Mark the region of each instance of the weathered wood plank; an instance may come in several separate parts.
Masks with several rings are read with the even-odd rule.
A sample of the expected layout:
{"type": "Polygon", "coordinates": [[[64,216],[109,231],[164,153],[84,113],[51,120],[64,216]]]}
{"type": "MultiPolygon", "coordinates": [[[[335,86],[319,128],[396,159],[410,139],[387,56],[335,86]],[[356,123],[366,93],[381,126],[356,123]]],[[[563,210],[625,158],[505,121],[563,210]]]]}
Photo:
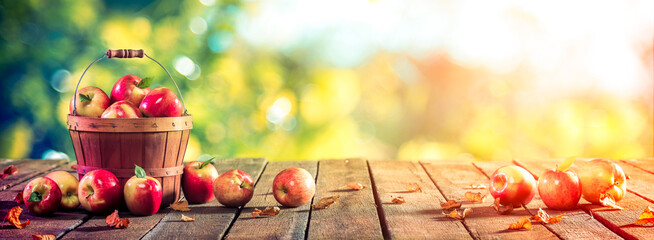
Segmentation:
{"type": "Polygon", "coordinates": [[[10,165],[14,165],[18,162],[26,160],[24,159],[0,159],[0,170],[1,170],[9,166],[10,165]]]}
{"type": "Polygon", "coordinates": [[[60,160],[25,160],[17,161],[10,165],[14,165],[18,169],[17,173],[0,180],[0,192],[22,182],[30,179],[40,174],[51,170],[57,167],[67,163],[67,160],[62,159],[60,160]]]}
{"type": "Polygon", "coordinates": [[[340,195],[338,202],[334,203],[330,208],[311,211],[310,221],[308,233],[308,239],[380,239],[384,237],[381,228],[376,205],[372,188],[366,188],[360,191],[350,191],[344,188],[348,182],[355,182],[360,183],[366,186],[372,186],[366,161],[362,159],[345,159],[343,160],[323,160],[319,162],[316,186],[316,194],[312,202],[317,202],[322,198],[336,195],[340,195]]]}
{"type": "MultiPolygon", "coordinates": [[[[143,237],[145,239],[178,239],[185,238],[210,239],[222,238],[240,210],[237,208],[228,208],[221,206],[216,200],[203,204],[198,204],[190,205],[191,211],[185,212],[171,211],[155,226],[143,237]],[[195,217],[195,222],[185,222],[181,221],[181,214],[195,217]]],[[[267,162],[264,158],[245,158],[241,159],[233,159],[217,160],[214,164],[220,174],[233,169],[239,169],[247,172],[251,175],[253,179],[257,180],[262,172],[267,162]]]]}
{"type": "MultiPolygon", "coordinates": [[[[74,211],[68,212],[59,211],[50,216],[46,216],[42,217],[31,214],[24,204],[19,204],[23,210],[20,219],[23,222],[28,219],[32,222],[24,229],[17,229],[7,223],[0,231],[0,238],[5,239],[31,239],[32,234],[53,234],[58,237],[60,237],[77,226],[81,224],[90,217],[81,207],[74,211]]],[[[4,217],[10,209],[18,205],[14,200],[16,194],[22,191],[29,181],[24,181],[4,191],[0,192],[0,216],[4,217]]],[[[52,171],[59,170],[67,171],[76,176],[76,171],[69,167],[76,163],[74,162],[57,167],[52,171]]],[[[44,176],[50,171],[46,171],[32,177],[44,176]]],[[[42,163],[50,160],[29,160],[42,163]]]]}
{"type": "Polygon", "coordinates": [[[654,158],[643,158],[641,159],[629,159],[621,160],[621,162],[628,164],[646,171],[652,174],[654,174],[654,158]]]}
{"type": "MultiPolygon", "coordinates": [[[[471,203],[467,202],[461,207],[473,209],[473,213],[465,219],[463,222],[475,238],[482,239],[532,239],[535,235],[540,239],[558,239],[558,237],[542,225],[538,224],[533,224],[532,230],[526,231],[508,230],[509,225],[518,221],[525,216],[530,216],[529,212],[524,209],[517,209],[507,215],[500,215],[490,206],[492,203],[492,197],[488,197],[484,203],[471,203]]],[[[470,191],[490,195],[489,189],[469,189],[472,184],[484,184],[488,185],[489,179],[478,169],[470,163],[464,162],[420,162],[437,186],[448,200],[465,201],[465,192],[470,191]]]]}
{"type": "Polygon", "coordinates": [[[245,207],[226,235],[226,239],[304,239],[310,212],[310,203],[294,208],[289,208],[281,206],[275,199],[272,192],[272,184],[275,177],[278,173],[285,169],[295,167],[307,169],[312,176],[316,176],[317,166],[317,162],[313,161],[304,161],[300,162],[269,162],[256,187],[253,198],[245,207]],[[280,214],[274,217],[261,217],[253,218],[251,214],[255,207],[262,210],[269,206],[277,206],[281,208],[280,214]]]}
{"type": "MultiPolygon", "coordinates": [[[[549,214],[553,216],[565,213],[566,214],[561,223],[545,225],[548,228],[564,239],[621,239],[621,237],[609,229],[602,225],[602,224],[580,208],[567,211],[561,211],[548,208],[541,199],[538,193],[528,205],[532,214],[537,214],[537,209],[542,208],[549,214]]],[[[541,160],[535,161],[522,161],[514,160],[515,164],[527,169],[538,176],[542,175],[545,170],[555,168],[562,160],[551,160],[545,161],[541,160]]],[[[585,204],[590,204],[582,198],[580,203],[585,204]]]]}
{"type": "Polygon", "coordinates": [[[431,180],[420,164],[415,162],[381,161],[369,161],[369,166],[376,193],[377,201],[381,206],[383,229],[391,239],[473,239],[461,221],[441,218],[442,209],[439,203],[447,201],[431,180]],[[391,201],[394,196],[403,196],[407,202],[403,204],[393,204],[391,201]],[[418,184],[422,190],[418,192],[409,192],[406,187],[410,184],[418,184]]]}

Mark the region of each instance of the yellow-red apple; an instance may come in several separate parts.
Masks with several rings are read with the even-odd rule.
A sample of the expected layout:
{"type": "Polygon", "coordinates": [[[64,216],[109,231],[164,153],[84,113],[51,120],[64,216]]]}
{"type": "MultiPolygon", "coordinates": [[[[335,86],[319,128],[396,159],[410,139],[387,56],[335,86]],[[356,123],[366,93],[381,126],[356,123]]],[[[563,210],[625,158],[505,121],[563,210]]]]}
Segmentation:
{"type": "Polygon", "coordinates": [[[117,177],[112,173],[103,169],[97,169],[85,174],[80,181],[78,189],[78,194],[81,205],[89,212],[99,214],[108,213],[120,207],[123,201],[123,189],[117,177]]]}
{"type": "Polygon", "coordinates": [[[214,199],[213,183],[218,176],[218,172],[212,163],[213,158],[203,162],[197,161],[189,162],[184,168],[182,179],[182,187],[185,198],[187,199],[189,203],[205,203],[214,199]]]}
{"type": "Polygon", "coordinates": [[[249,202],[253,195],[254,183],[250,175],[243,171],[239,170],[231,170],[222,174],[214,181],[213,186],[214,194],[218,202],[228,207],[235,207],[242,206],[249,202]]]}
{"type": "Polygon", "coordinates": [[[135,75],[128,74],[120,78],[114,85],[110,94],[110,102],[113,103],[124,100],[131,102],[134,106],[139,106],[142,100],[147,94],[150,90],[151,79],[149,78],[142,79],[135,75]]]}
{"type": "Polygon", "coordinates": [[[562,172],[557,169],[546,170],[539,178],[538,183],[538,189],[540,197],[549,208],[559,210],[570,210],[576,208],[577,205],[581,197],[581,186],[579,182],[579,179],[575,173],[571,171],[562,172]]]}
{"type": "Polygon", "coordinates": [[[282,171],[274,178],[273,185],[273,195],[278,202],[284,206],[289,207],[296,207],[301,206],[311,201],[315,193],[315,182],[313,177],[307,170],[300,168],[290,168],[282,171]]]}
{"type": "Polygon", "coordinates": [[[593,159],[585,164],[579,169],[578,174],[581,183],[582,197],[588,201],[595,204],[600,204],[600,194],[605,193],[611,195],[616,202],[622,200],[625,194],[627,187],[625,174],[622,168],[617,164],[612,161],[605,159],[593,159]]]}
{"type": "Polygon", "coordinates": [[[46,215],[55,212],[60,205],[61,201],[61,192],[56,182],[46,177],[39,177],[30,181],[24,189],[23,192],[23,199],[30,212],[36,215],[46,215]]]}
{"type": "Polygon", "coordinates": [[[101,118],[141,118],[142,116],[139,109],[134,106],[131,102],[124,100],[113,103],[102,114],[101,118]]]}
{"type": "Polygon", "coordinates": [[[105,92],[97,87],[90,86],[78,90],[78,96],[71,99],[69,106],[69,112],[72,116],[76,105],[77,111],[77,115],[85,117],[100,117],[104,111],[109,105],[109,99],[105,92]],[[74,100],[77,103],[74,106],[74,100]]]}
{"type": "Polygon", "coordinates": [[[135,168],[135,176],[131,177],[126,183],[124,189],[124,196],[127,207],[132,214],[139,215],[153,215],[159,210],[163,196],[161,184],[157,179],[146,175],[145,171],[141,167],[137,166],[135,168]]]}
{"type": "Polygon", "coordinates": [[[506,166],[496,170],[491,176],[490,189],[491,195],[495,198],[499,198],[502,205],[511,205],[514,207],[519,207],[528,204],[534,197],[537,188],[536,181],[532,175],[526,170],[518,166],[506,166]]]}
{"type": "Polygon", "coordinates": [[[60,208],[66,210],[72,210],[77,208],[80,204],[78,197],[78,188],[79,182],[77,178],[70,173],[66,171],[55,171],[50,173],[45,176],[51,179],[56,182],[61,191],[62,195],[60,208]]]}

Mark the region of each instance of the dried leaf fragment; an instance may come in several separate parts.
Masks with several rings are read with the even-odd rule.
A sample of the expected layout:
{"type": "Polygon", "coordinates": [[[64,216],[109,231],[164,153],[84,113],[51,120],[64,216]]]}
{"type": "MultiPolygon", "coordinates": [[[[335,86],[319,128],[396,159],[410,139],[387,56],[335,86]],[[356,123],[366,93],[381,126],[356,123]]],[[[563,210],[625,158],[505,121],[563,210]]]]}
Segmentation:
{"type": "Polygon", "coordinates": [[[315,209],[325,209],[330,207],[333,203],[337,202],[340,197],[341,196],[337,195],[335,196],[325,197],[319,200],[319,202],[311,205],[312,208],[315,209]]]}
{"type": "Polygon", "coordinates": [[[531,220],[548,224],[552,224],[559,223],[562,219],[562,218],[565,214],[565,213],[552,217],[548,214],[541,208],[539,208],[539,210],[536,216],[532,216],[531,220]]]}
{"type": "Polygon", "coordinates": [[[422,188],[416,183],[409,183],[407,187],[407,191],[411,192],[415,192],[419,191],[422,192],[422,188]]]}
{"type": "Polygon", "coordinates": [[[33,234],[32,236],[34,240],[55,240],[56,238],[57,237],[53,234],[41,235],[37,235],[33,234]]]}
{"type": "Polygon", "coordinates": [[[470,215],[472,213],[472,209],[471,208],[467,208],[463,210],[461,214],[455,209],[453,210],[448,214],[442,212],[442,215],[444,215],[448,217],[460,220],[462,220],[466,217],[470,215]]]}
{"type": "Polygon", "coordinates": [[[77,164],[73,164],[75,165],[71,165],[71,169],[76,170],[77,170],[77,164]]]}
{"type": "Polygon", "coordinates": [[[649,206],[643,211],[645,212],[641,213],[638,219],[635,223],[636,224],[644,225],[650,223],[654,224],[654,208],[653,208],[650,206],[649,206]]]}
{"type": "Polygon", "coordinates": [[[401,204],[406,203],[406,202],[405,198],[401,196],[396,196],[398,197],[394,197],[392,200],[392,203],[397,204],[401,204]]]}
{"type": "Polygon", "coordinates": [[[182,221],[187,222],[191,221],[195,221],[195,217],[194,216],[188,217],[190,216],[184,216],[186,215],[182,214],[181,219],[182,221]]]}
{"type": "Polygon", "coordinates": [[[448,210],[456,208],[460,208],[461,207],[461,203],[453,200],[448,200],[447,202],[439,204],[441,205],[441,206],[444,210],[448,210]]]}
{"type": "Polygon", "coordinates": [[[21,192],[18,192],[14,199],[15,202],[19,204],[24,203],[23,194],[22,190],[21,192]]]}
{"type": "Polygon", "coordinates": [[[514,209],[512,205],[501,205],[500,202],[500,198],[496,198],[493,205],[492,206],[499,214],[504,215],[511,213],[513,210],[514,209]]]}
{"type": "Polygon", "coordinates": [[[0,175],[0,179],[3,179],[9,176],[17,173],[18,171],[18,169],[13,165],[11,165],[3,169],[2,175],[0,175]]]}
{"type": "Polygon", "coordinates": [[[253,212],[252,213],[253,218],[255,218],[258,216],[268,215],[271,216],[275,216],[280,213],[280,208],[278,207],[272,207],[268,206],[270,207],[266,207],[263,211],[259,209],[255,208],[253,212]]]}
{"type": "Polygon", "coordinates": [[[467,188],[472,189],[487,189],[488,187],[484,184],[472,184],[467,188]]]}
{"type": "Polygon", "coordinates": [[[7,214],[5,218],[5,219],[15,226],[20,229],[24,228],[30,224],[30,219],[26,220],[26,222],[22,223],[20,222],[19,217],[23,210],[20,206],[16,206],[11,209],[7,214]]]}
{"type": "Polygon", "coordinates": [[[465,193],[465,198],[471,201],[476,202],[484,202],[486,195],[481,194],[483,193],[475,192],[471,192],[469,191],[465,193]]]}
{"type": "Polygon", "coordinates": [[[130,222],[128,218],[119,219],[118,210],[116,210],[106,218],[106,222],[110,227],[118,229],[122,229],[127,228],[130,222]]]}
{"type": "Polygon", "coordinates": [[[530,230],[532,227],[532,225],[528,217],[522,217],[518,222],[510,224],[509,229],[512,230],[530,230]]]}
{"type": "Polygon", "coordinates": [[[169,206],[173,209],[173,210],[186,212],[191,210],[192,209],[188,208],[188,202],[186,201],[180,201],[175,203],[174,203],[169,206]]]}
{"type": "Polygon", "coordinates": [[[347,187],[348,187],[355,190],[361,190],[367,187],[361,184],[362,183],[353,182],[349,182],[348,184],[347,182],[347,187]]]}
{"type": "Polygon", "coordinates": [[[615,200],[612,195],[604,193],[601,193],[600,196],[599,200],[601,205],[607,207],[609,207],[615,209],[623,209],[623,208],[617,205],[615,200]]]}

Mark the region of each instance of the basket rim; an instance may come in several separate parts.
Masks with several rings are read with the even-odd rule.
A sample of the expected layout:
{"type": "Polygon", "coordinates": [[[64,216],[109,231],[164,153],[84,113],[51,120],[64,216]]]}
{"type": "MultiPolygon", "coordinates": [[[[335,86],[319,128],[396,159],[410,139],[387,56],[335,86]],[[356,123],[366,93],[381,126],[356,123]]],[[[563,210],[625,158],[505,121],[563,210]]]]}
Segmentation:
{"type": "Polygon", "coordinates": [[[67,117],[67,128],[71,131],[94,132],[155,132],[178,131],[189,130],[193,128],[192,115],[185,115],[178,117],[165,117],[143,118],[100,118],[76,116],[68,114],[67,117]]]}

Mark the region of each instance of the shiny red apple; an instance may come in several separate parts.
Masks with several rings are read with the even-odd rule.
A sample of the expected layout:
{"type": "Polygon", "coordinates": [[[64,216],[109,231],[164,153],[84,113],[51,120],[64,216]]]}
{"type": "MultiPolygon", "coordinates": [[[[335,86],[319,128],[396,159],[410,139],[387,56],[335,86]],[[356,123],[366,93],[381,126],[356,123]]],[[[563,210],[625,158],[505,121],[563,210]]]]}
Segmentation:
{"type": "Polygon", "coordinates": [[[150,91],[143,99],[139,107],[143,115],[147,117],[180,117],[183,113],[183,107],[181,103],[177,97],[174,92],[167,88],[163,87],[157,87],[150,91]]]}
{"type": "Polygon", "coordinates": [[[569,170],[564,172],[555,169],[551,169],[546,171],[539,177],[538,184],[538,191],[541,198],[545,205],[552,209],[561,210],[570,210],[575,209],[581,197],[581,187],[579,179],[575,173],[569,170]]]}
{"type": "Polygon", "coordinates": [[[627,189],[626,176],[622,168],[614,162],[606,159],[593,159],[585,164],[578,170],[578,174],[581,184],[582,194],[583,198],[592,203],[599,204],[600,194],[605,193],[611,195],[614,199],[617,202],[624,198],[627,189]]]}
{"type": "Polygon", "coordinates": [[[243,171],[239,170],[231,170],[222,174],[214,181],[213,186],[214,194],[218,202],[228,207],[234,207],[243,206],[251,200],[254,192],[254,183],[250,175],[243,171]]]}
{"type": "Polygon", "coordinates": [[[69,106],[69,113],[73,116],[74,106],[73,102],[76,101],[77,112],[76,112],[78,116],[89,117],[100,117],[104,111],[109,105],[109,99],[105,92],[100,89],[96,87],[89,86],[78,90],[78,96],[71,98],[69,106]]]}
{"type": "Polygon", "coordinates": [[[131,102],[133,105],[138,106],[150,90],[150,86],[151,82],[150,78],[146,78],[142,80],[141,78],[135,75],[128,74],[120,78],[114,85],[110,94],[110,102],[113,103],[124,100],[131,102]]]}
{"type": "Polygon", "coordinates": [[[136,166],[135,169],[135,176],[131,177],[126,183],[124,189],[124,196],[127,207],[132,214],[139,215],[144,215],[146,216],[155,214],[159,210],[163,196],[161,184],[157,179],[147,176],[143,168],[136,166]]]}
{"type": "Polygon", "coordinates": [[[35,215],[47,215],[56,211],[61,203],[62,194],[56,182],[46,177],[39,177],[30,181],[24,189],[23,192],[23,199],[29,211],[35,215]]]}
{"type": "Polygon", "coordinates": [[[46,175],[45,177],[49,178],[56,182],[60,190],[62,195],[60,209],[69,210],[73,210],[77,208],[80,204],[78,197],[78,188],[79,182],[75,176],[70,173],[66,171],[55,171],[46,175]]]}
{"type": "Polygon", "coordinates": [[[218,172],[212,163],[213,158],[203,162],[197,161],[189,162],[184,168],[182,179],[182,187],[185,197],[189,203],[205,203],[214,199],[213,184],[218,176],[218,172]]]}
{"type": "Polygon", "coordinates": [[[120,207],[123,201],[123,189],[117,177],[112,173],[106,170],[98,169],[87,173],[80,181],[78,189],[78,196],[81,204],[88,212],[100,214],[103,213],[108,213],[120,207]]]}
{"type": "Polygon", "coordinates": [[[532,175],[526,170],[518,166],[506,166],[496,170],[491,176],[490,189],[491,195],[495,198],[499,198],[502,205],[511,205],[514,207],[519,207],[528,204],[533,198],[536,192],[537,186],[536,181],[532,175]]]}
{"type": "Polygon", "coordinates": [[[134,106],[131,102],[124,100],[113,103],[105,110],[101,116],[101,118],[141,118],[142,116],[140,110],[134,106]]]}
{"type": "Polygon", "coordinates": [[[315,182],[313,177],[307,170],[300,168],[289,168],[278,173],[273,182],[273,195],[278,202],[284,206],[289,207],[296,207],[301,206],[311,201],[315,193],[315,182]]]}

